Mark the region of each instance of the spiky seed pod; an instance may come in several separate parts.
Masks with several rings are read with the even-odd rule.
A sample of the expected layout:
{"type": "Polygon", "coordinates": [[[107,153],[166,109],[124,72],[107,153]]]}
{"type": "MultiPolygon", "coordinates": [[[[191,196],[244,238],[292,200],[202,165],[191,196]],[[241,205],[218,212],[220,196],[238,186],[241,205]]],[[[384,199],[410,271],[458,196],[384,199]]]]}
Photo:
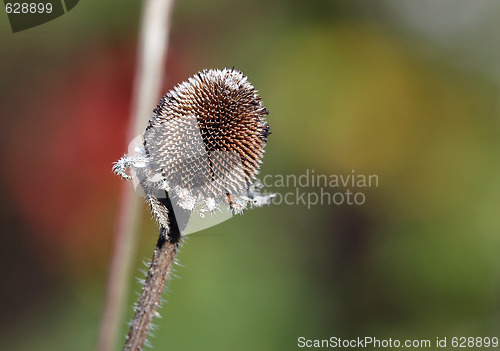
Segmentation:
{"type": "Polygon", "coordinates": [[[224,70],[204,70],[180,84],[162,98],[154,113],[144,134],[144,145],[150,156],[152,172],[164,174],[171,187],[179,186],[185,189],[199,188],[201,194],[208,196],[218,196],[227,192],[236,193],[243,191],[242,186],[248,187],[258,171],[269,131],[265,117],[268,113],[261,103],[261,98],[242,72],[234,69],[224,70]]]}
{"type": "MultiPolygon", "coordinates": [[[[233,68],[221,70],[204,70],[176,86],[161,99],[150,120],[143,136],[144,144],[144,154],[137,157],[138,170],[148,178],[148,182],[142,182],[146,192],[152,193],[153,189],[164,189],[177,198],[177,202],[184,210],[215,211],[221,203],[226,203],[236,212],[241,212],[249,203],[258,206],[270,202],[272,195],[262,196],[258,193],[259,183],[253,183],[258,172],[270,130],[266,120],[267,111],[262,105],[260,96],[242,72],[233,68]]],[[[134,169],[134,159],[130,157],[119,163],[134,169]]],[[[153,203],[149,199],[153,212],[158,211],[153,203]]]]}

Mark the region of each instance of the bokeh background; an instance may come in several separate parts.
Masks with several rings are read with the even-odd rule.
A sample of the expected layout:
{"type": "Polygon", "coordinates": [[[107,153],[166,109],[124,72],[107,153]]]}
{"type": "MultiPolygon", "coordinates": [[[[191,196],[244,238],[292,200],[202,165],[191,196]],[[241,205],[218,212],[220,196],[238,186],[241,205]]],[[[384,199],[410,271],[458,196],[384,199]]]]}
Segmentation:
{"type": "MultiPolygon", "coordinates": [[[[371,336],[398,339],[431,339],[458,336],[500,336],[500,169],[499,164],[500,2],[483,0],[397,1],[255,0],[250,2],[179,0],[174,11],[164,91],[201,69],[236,66],[248,75],[263,97],[272,130],[260,175],[302,174],[308,169],[323,174],[378,174],[380,186],[366,189],[366,203],[361,206],[325,206],[281,205],[252,210],[219,225],[191,235],[182,248],[176,278],[171,281],[152,344],[155,350],[296,350],[298,337],[315,338],[371,336]]],[[[126,133],[135,63],[140,1],[101,2],[81,1],[71,12],[40,27],[12,34],[5,13],[0,13],[0,150],[1,290],[0,337],[3,350],[92,350],[96,341],[122,181],[111,173],[111,164],[127,150],[126,133]]],[[[143,205],[143,220],[130,288],[128,314],[120,334],[124,337],[136,295],[142,262],[151,256],[158,230],[143,205]]],[[[293,189],[271,189],[282,193],[293,189]]]]}

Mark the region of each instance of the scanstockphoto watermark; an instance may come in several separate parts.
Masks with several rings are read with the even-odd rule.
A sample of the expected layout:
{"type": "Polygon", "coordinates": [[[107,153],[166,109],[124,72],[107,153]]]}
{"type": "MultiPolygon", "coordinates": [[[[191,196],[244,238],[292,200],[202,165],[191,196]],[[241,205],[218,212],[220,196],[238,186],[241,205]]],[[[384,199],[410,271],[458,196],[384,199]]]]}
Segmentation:
{"type": "Polygon", "coordinates": [[[272,202],[276,205],[305,205],[309,210],[312,206],[321,205],[348,205],[359,206],[365,204],[367,200],[366,191],[371,188],[377,188],[379,185],[379,177],[375,174],[365,174],[359,173],[352,169],[350,173],[328,174],[322,174],[317,172],[313,169],[307,169],[301,174],[287,174],[267,175],[262,178],[262,182],[265,187],[276,193],[275,197],[272,202]]]}
{"type": "MultiPolygon", "coordinates": [[[[79,0],[4,0],[4,9],[10,23],[13,34],[14,33],[35,27],[55,19],[67,13],[75,7],[79,2],[79,0]]],[[[0,13],[2,12],[0,7],[0,13]]]]}

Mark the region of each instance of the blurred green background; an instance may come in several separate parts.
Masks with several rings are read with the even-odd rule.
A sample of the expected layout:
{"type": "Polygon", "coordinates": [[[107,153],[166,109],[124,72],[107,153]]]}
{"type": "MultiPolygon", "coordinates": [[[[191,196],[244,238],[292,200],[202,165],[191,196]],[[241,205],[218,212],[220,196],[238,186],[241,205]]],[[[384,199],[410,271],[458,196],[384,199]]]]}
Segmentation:
{"type": "MultiPolygon", "coordinates": [[[[249,211],[217,226],[189,236],[179,255],[178,279],[172,279],[152,343],[154,350],[296,350],[298,336],[314,339],[365,337],[404,339],[464,336],[499,336],[500,324],[500,172],[499,161],[500,3],[496,1],[319,1],[256,0],[251,2],[186,0],[175,3],[164,91],[203,68],[238,67],[262,94],[272,132],[260,175],[303,174],[308,169],[320,174],[378,174],[379,186],[366,189],[366,204],[335,206],[276,205],[249,211]]],[[[39,27],[13,34],[4,11],[0,11],[0,140],[1,298],[0,331],[2,350],[92,350],[95,345],[117,212],[121,180],[111,173],[111,166],[126,150],[126,133],[135,62],[140,1],[101,2],[81,1],[70,13],[39,27]]],[[[144,217],[132,278],[142,277],[143,260],[150,259],[158,231],[143,205],[144,217]]],[[[140,285],[134,279],[130,288],[128,313],[121,332],[123,342],[140,285]]],[[[295,190],[269,187],[269,191],[287,192],[295,190]]]]}

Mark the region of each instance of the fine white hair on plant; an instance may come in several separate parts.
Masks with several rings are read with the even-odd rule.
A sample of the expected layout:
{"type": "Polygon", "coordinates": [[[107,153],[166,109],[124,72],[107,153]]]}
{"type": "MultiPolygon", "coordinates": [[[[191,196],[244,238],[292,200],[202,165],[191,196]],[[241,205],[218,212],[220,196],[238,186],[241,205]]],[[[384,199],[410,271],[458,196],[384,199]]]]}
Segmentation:
{"type": "Polygon", "coordinates": [[[260,207],[270,203],[274,195],[260,194],[263,185],[255,177],[259,170],[270,129],[266,119],[268,113],[262,104],[261,98],[253,86],[242,72],[233,68],[220,70],[204,70],[176,86],[161,99],[152,116],[142,137],[142,145],[137,142],[131,147],[133,154],[123,156],[113,167],[114,171],[125,179],[130,180],[135,177],[145,195],[154,217],[161,226],[168,227],[167,211],[164,210],[164,203],[160,199],[169,196],[175,205],[188,212],[187,219],[194,212],[198,212],[202,218],[206,213],[215,214],[225,204],[234,214],[240,214],[248,207],[260,207]]]}
{"type": "Polygon", "coordinates": [[[212,217],[218,212],[223,213],[222,207],[230,214],[242,214],[245,209],[267,205],[274,198],[274,194],[262,194],[263,184],[256,179],[262,160],[270,129],[266,119],[268,112],[263,106],[260,95],[240,70],[232,69],[203,70],[176,86],[160,100],[141,138],[135,138],[131,145],[129,154],[124,156],[113,165],[114,172],[126,180],[133,180],[135,185],[143,194],[160,228],[160,234],[127,337],[124,350],[141,350],[146,340],[153,318],[158,316],[157,307],[162,304],[161,296],[168,278],[174,276],[173,267],[179,244],[186,233],[185,229],[191,216],[196,212],[201,218],[212,217]]]}

